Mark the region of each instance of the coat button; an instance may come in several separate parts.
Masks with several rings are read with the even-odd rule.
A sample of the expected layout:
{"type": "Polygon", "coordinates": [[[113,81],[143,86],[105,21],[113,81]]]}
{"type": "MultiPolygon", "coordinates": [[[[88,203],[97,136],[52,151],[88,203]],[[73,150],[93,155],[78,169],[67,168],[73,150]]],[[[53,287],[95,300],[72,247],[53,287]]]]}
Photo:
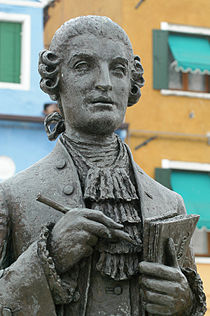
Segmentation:
{"type": "Polygon", "coordinates": [[[12,316],[12,314],[11,310],[7,308],[3,308],[2,314],[0,315],[5,316],[12,316]]]}
{"type": "Polygon", "coordinates": [[[71,195],[73,193],[74,189],[73,185],[66,185],[63,190],[64,194],[69,195],[71,195]]]}
{"type": "Polygon", "coordinates": [[[59,169],[63,169],[66,165],[66,161],[63,159],[59,160],[56,162],[56,168],[59,169]]]}
{"type": "Polygon", "coordinates": [[[114,292],[116,295],[120,295],[122,292],[122,288],[120,287],[116,287],[114,288],[114,292]]]}

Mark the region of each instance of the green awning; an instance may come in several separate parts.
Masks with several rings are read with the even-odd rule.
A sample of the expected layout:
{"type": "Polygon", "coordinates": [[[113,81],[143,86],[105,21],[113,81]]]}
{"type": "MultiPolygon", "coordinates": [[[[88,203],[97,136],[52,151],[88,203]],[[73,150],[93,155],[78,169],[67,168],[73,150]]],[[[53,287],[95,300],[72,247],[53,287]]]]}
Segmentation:
{"type": "Polygon", "coordinates": [[[210,231],[210,173],[206,172],[197,172],[178,170],[171,170],[171,183],[172,189],[182,195],[184,200],[188,215],[189,214],[199,214],[200,218],[197,225],[198,228],[206,227],[210,231]]]}
{"type": "Polygon", "coordinates": [[[210,38],[186,35],[169,34],[168,41],[172,54],[175,60],[175,69],[178,71],[199,73],[206,74],[210,74],[210,38]]]}

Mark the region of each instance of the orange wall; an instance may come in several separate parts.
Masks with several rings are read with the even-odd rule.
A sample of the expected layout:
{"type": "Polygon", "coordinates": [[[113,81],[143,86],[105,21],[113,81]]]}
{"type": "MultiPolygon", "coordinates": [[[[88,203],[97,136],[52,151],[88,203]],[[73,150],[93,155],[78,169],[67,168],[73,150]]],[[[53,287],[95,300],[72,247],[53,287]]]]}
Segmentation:
{"type": "Polygon", "coordinates": [[[141,129],[145,130],[173,132],[204,135],[210,131],[210,100],[190,98],[186,97],[162,96],[159,91],[152,89],[152,29],[156,28],[160,29],[160,22],[164,21],[172,23],[183,24],[194,26],[210,27],[210,21],[209,17],[210,7],[210,1],[202,0],[197,1],[185,0],[180,1],[174,0],[144,0],[138,9],[134,9],[139,0],[88,0],[81,0],[76,3],[72,0],[55,1],[55,6],[49,9],[49,14],[50,18],[45,27],[45,43],[46,47],[49,45],[51,38],[57,28],[67,19],[81,15],[92,14],[107,15],[122,26],[127,32],[133,44],[134,52],[140,55],[145,72],[144,76],[146,81],[145,86],[142,90],[142,96],[138,104],[127,111],[126,121],[130,124],[131,136],[128,141],[136,161],[149,175],[154,176],[154,168],[161,166],[161,159],[177,160],[184,161],[210,163],[210,147],[207,143],[207,139],[160,137],[138,150],[134,150],[134,147],[153,135],[134,133],[131,131],[141,129]],[[189,113],[194,112],[195,118],[189,118],[189,113]]]}
{"type": "Polygon", "coordinates": [[[209,282],[210,274],[210,265],[208,264],[198,264],[197,266],[198,272],[200,275],[203,281],[204,286],[204,290],[206,294],[207,300],[207,307],[208,309],[205,315],[206,316],[210,316],[210,280],[209,282]]]}
{"type": "MultiPolygon", "coordinates": [[[[135,53],[140,55],[145,72],[145,86],[142,90],[142,97],[137,105],[127,111],[127,120],[130,124],[130,129],[138,129],[158,131],[165,131],[183,133],[200,134],[205,135],[210,129],[210,100],[183,97],[167,96],[162,96],[158,90],[153,90],[152,85],[152,29],[160,29],[160,23],[163,21],[176,24],[184,24],[192,26],[197,26],[210,27],[210,21],[209,17],[210,7],[210,1],[202,0],[197,1],[185,0],[181,1],[173,0],[168,1],[164,0],[145,0],[136,11],[134,8],[137,0],[124,0],[123,9],[123,27],[127,32],[133,44],[135,53]],[[189,118],[189,114],[193,111],[196,116],[193,118],[189,118]]],[[[201,162],[206,163],[210,163],[210,146],[207,145],[207,139],[181,138],[160,138],[151,142],[146,146],[134,152],[134,147],[153,135],[141,135],[137,134],[130,138],[130,145],[134,155],[135,160],[141,165],[144,170],[152,176],[154,175],[154,167],[161,166],[161,159],[201,162]]]]}
{"type": "Polygon", "coordinates": [[[45,47],[48,47],[50,43],[52,37],[57,28],[67,20],[78,16],[85,15],[103,15],[109,17],[119,24],[123,23],[122,22],[122,0],[87,0],[89,1],[84,0],[80,0],[76,2],[72,0],[59,0],[61,1],[56,1],[54,6],[49,8],[49,16],[52,17],[48,21],[45,27],[45,31],[44,38],[45,47]]]}

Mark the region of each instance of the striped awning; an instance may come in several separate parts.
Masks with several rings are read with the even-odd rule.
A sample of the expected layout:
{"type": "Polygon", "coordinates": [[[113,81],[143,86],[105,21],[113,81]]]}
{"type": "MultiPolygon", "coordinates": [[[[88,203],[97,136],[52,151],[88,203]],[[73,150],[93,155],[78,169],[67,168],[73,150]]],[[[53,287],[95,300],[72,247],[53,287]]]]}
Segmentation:
{"type": "Polygon", "coordinates": [[[210,74],[210,37],[204,37],[185,35],[169,34],[168,41],[172,54],[175,60],[175,67],[176,71],[180,71],[187,72],[205,74],[210,74]]]}

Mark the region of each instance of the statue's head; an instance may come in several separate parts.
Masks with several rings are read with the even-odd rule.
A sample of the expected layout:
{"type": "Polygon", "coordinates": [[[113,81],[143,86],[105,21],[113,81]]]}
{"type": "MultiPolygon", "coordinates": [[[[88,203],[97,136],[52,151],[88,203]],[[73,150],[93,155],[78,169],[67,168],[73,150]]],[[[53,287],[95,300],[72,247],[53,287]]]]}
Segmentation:
{"type": "Polygon", "coordinates": [[[122,123],[127,106],[131,106],[138,102],[141,95],[140,90],[144,83],[143,74],[143,70],[139,57],[134,55],[130,41],[127,35],[121,27],[110,19],[106,17],[98,16],[82,16],[68,21],[61,26],[56,32],[51,42],[49,50],[44,50],[40,53],[39,66],[39,71],[42,78],[40,82],[40,86],[43,91],[49,94],[52,100],[57,101],[65,121],[66,128],[74,128],[92,134],[108,134],[118,127],[122,123]]]}

